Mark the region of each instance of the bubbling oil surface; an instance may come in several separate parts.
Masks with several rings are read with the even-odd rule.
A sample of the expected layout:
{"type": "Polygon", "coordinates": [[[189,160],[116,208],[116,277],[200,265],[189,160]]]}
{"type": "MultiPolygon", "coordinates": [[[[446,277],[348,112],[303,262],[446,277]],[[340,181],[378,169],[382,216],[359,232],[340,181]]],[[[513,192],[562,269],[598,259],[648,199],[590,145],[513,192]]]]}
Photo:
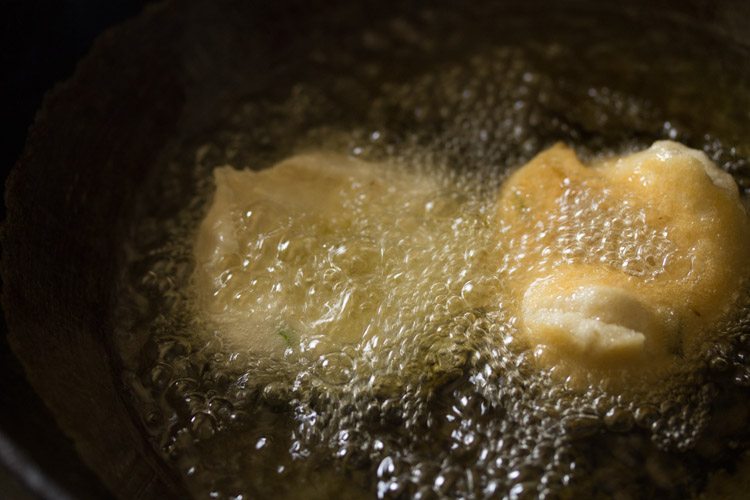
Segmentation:
{"type": "MultiPolygon", "coordinates": [[[[517,320],[502,301],[488,302],[484,298],[501,293],[517,262],[493,242],[495,194],[508,172],[557,139],[577,145],[584,158],[632,151],[660,137],[690,140],[741,179],[744,159],[710,135],[695,137],[681,130],[650,102],[606,88],[590,87],[584,105],[560,92],[555,79],[541,70],[535,52],[507,48],[487,50],[463,62],[448,62],[428,74],[397,82],[379,81],[355,128],[327,122],[342,105],[315,84],[299,84],[282,100],[253,100],[227,117],[226,126],[184,153],[174,153],[143,195],[136,215],[119,295],[116,344],[123,358],[123,375],[144,428],[159,451],[197,498],[488,497],[528,498],[695,495],[703,486],[709,470],[728,463],[745,444],[742,427],[748,413],[746,386],[750,386],[748,308],[743,306],[718,332],[704,359],[654,388],[635,384],[631,390],[614,390],[594,379],[583,390],[534,365],[533,355],[515,333],[517,320]],[[283,245],[271,246],[269,259],[276,270],[256,293],[260,299],[302,267],[316,286],[359,297],[360,308],[372,302],[371,327],[377,332],[365,342],[320,351],[292,345],[281,359],[237,351],[196,312],[191,291],[193,237],[213,191],[210,172],[220,164],[259,168],[311,147],[406,167],[430,178],[433,186],[418,203],[425,211],[404,226],[392,223],[412,200],[394,194],[381,220],[362,210],[356,233],[332,235],[314,258],[302,263],[286,262],[283,245]],[[389,252],[389,264],[371,281],[354,279],[337,248],[358,246],[361,251],[389,252]],[[559,112],[574,108],[582,123],[616,123],[626,132],[597,135],[559,112]],[[382,241],[361,238],[381,234],[382,241]]],[[[638,212],[591,214],[612,221],[626,250],[606,262],[646,276],[660,272],[655,254],[669,253],[669,235],[644,226],[638,212]]],[[[586,245],[599,238],[600,223],[589,230],[564,224],[556,226],[565,259],[591,259],[577,235],[583,229],[586,245]]],[[[566,206],[587,211],[598,202],[590,193],[571,193],[566,206]]],[[[339,78],[344,93],[375,84],[339,78]]],[[[534,247],[534,234],[514,245],[534,247]]],[[[596,258],[615,251],[606,245],[597,250],[596,258]]],[[[555,47],[542,47],[540,53],[556,57],[555,47]]]]}

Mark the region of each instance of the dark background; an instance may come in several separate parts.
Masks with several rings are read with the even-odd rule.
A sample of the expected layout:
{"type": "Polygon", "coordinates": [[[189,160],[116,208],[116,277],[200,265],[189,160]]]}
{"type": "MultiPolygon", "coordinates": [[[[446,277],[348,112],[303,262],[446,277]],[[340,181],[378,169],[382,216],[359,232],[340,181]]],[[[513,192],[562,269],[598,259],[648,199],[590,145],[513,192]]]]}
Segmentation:
{"type": "MultiPolygon", "coordinates": [[[[0,4],[0,143],[0,174],[3,182],[23,151],[27,133],[46,92],[56,84],[71,77],[78,61],[87,53],[96,37],[104,30],[137,14],[152,0],[2,0],[0,4]]],[[[69,441],[62,437],[47,409],[30,390],[18,361],[11,355],[6,339],[4,322],[0,317],[0,365],[6,368],[12,380],[4,380],[3,387],[12,389],[0,392],[0,498],[24,500],[35,498],[43,491],[45,497],[72,498],[82,494],[89,498],[102,498],[108,495],[80,462],[69,441]],[[13,413],[16,400],[35,400],[34,411],[21,417],[13,413]],[[19,442],[20,436],[27,436],[37,433],[31,445],[19,442]],[[44,469],[45,475],[37,474],[44,469]]],[[[0,219],[5,220],[4,198],[0,208],[0,219]]]]}
{"type": "Polygon", "coordinates": [[[135,15],[151,0],[3,0],[0,5],[0,106],[2,121],[2,132],[0,136],[0,166],[4,178],[21,153],[29,127],[45,93],[57,83],[70,77],[78,60],[86,54],[96,36],[108,27],[135,15]]]}

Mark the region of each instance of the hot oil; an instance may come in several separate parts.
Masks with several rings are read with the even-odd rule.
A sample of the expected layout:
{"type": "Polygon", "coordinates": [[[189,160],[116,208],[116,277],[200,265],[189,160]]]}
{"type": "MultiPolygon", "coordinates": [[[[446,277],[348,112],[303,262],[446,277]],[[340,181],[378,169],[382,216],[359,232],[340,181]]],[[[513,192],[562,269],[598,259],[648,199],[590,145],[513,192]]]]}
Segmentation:
{"type": "MultiPolygon", "coordinates": [[[[498,188],[511,170],[557,140],[566,141],[588,160],[643,148],[659,137],[677,139],[704,150],[746,185],[746,165],[740,144],[725,145],[711,130],[679,124],[689,112],[672,116],[670,105],[597,84],[574,70],[561,80],[560,72],[580,54],[543,41],[527,47],[483,48],[460,60],[443,62],[428,72],[392,80],[377,71],[378,53],[363,76],[346,76],[332,70],[332,81],[297,83],[283,99],[253,99],[227,115],[224,125],[195,141],[175,145],[139,201],[121,284],[117,338],[134,407],[154,445],[197,497],[232,498],[501,496],[524,497],[694,495],[702,488],[709,471],[729,464],[745,445],[746,388],[750,383],[747,307],[725,322],[702,358],[657,387],[614,388],[595,378],[582,386],[541,368],[517,334],[515,308],[502,297],[524,247],[536,251],[534,237],[498,245],[494,205],[498,188]],[[408,170],[432,182],[418,201],[392,193],[380,213],[367,208],[384,200],[354,199],[348,209],[362,213],[352,234],[333,234],[307,262],[285,261],[286,245],[280,240],[270,247],[274,270],[261,288],[247,291],[264,301],[276,284],[289,285],[299,268],[326,297],[346,297],[369,315],[367,341],[323,349],[291,342],[282,358],[243,352],[197,311],[191,286],[193,237],[212,195],[211,170],[222,164],[262,169],[294,153],[313,149],[334,151],[408,170]],[[380,253],[388,256],[363,278],[347,259],[380,253]],[[355,110],[348,110],[356,96],[366,96],[355,110]],[[338,101],[330,87],[346,97],[338,101]]],[[[660,272],[660,258],[671,251],[668,233],[646,226],[638,212],[593,212],[586,227],[554,220],[562,257],[574,262],[596,259],[647,278],[660,272]],[[616,241],[590,251],[606,229],[616,241]]],[[[362,44],[374,51],[378,41],[421,33],[406,21],[383,32],[364,34],[362,44]]],[[[574,212],[590,210],[599,202],[593,193],[572,193],[560,203],[574,212]]],[[[303,307],[322,308],[317,298],[301,300],[303,307]]]]}

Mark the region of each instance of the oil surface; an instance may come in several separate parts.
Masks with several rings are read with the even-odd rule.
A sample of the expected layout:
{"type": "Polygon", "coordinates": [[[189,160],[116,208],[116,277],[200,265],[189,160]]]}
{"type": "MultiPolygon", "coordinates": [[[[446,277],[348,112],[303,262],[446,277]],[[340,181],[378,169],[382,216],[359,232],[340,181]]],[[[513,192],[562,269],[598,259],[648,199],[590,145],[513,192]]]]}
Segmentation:
{"type": "MultiPolygon", "coordinates": [[[[583,391],[534,366],[531,353],[515,334],[515,319],[502,304],[481,300],[512,278],[514,262],[503,260],[504,250],[490,244],[496,192],[509,172],[558,139],[575,146],[585,159],[642,149],[658,138],[677,139],[704,151],[746,187],[748,138],[736,135],[736,123],[721,121],[686,107],[684,98],[710,91],[716,114],[730,106],[714,94],[733,82],[709,78],[713,68],[663,67],[689,75],[684,87],[661,95],[657,84],[646,97],[622,80],[619,88],[600,84],[618,72],[630,74],[647,49],[592,44],[587,50],[538,38],[527,43],[495,42],[459,51],[462,56],[392,75],[393,65],[407,63],[393,48],[417,54],[433,41],[429,31],[454,13],[424,13],[364,32],[353,50],[358,62],[318,60],[323,77],[293,82],[281,96],[253,97],[225,114],[220,126],[191,141],[182,141],[164,154],[163,168],[151,178],[135,208],[115,317],[118,327],[115,343],[123,358],[123,376],[136,412],[152,443],[197,498],[461,497],[682,497],[700,492],[711,471],[729,467],[746,444],[747,388],[750,384],[750,316],[746,307],[720,327],[703,361],[654,389],[614,390],[593,379],[583,391]],[[261,169],[295,153],[312,149],[330,151],[411,169],[431,180],[418,204],[434,213],[399,225],[387,224],[415,199],[393,196],[380,220],[365,210],[356,235],[383,235],[382,243],[338,233],[320,245],[316,258],[299,263],[319,286],[361,298],[361,308],[374,300],[385,308],[367,324],[379,332],[364,342],[321,352],[292,344],[280,359],[239,351],[197,313],[190,286],[194,275],[193,240],[213,194],[211,172],[219,165],[261,169]],[[359,251],[393,249],[391,265],[378,270],[378,279],[351,289],[353,270],[338,246],[361,245],[359,251]],[[497,273],[486,273],[488,256],[497,273]]],[[[616,215],[624,240],[636,233],[644,237],[629,249],[646,248],[648,255],[669,251],[669,239],[641,227],[638,213],[616,215]]],[[[256,294],[292,277],[280,240],[268,258],[283,272],[256,294]]],[[[576,256],[579,242],[571,230],[560,234],[576,256]]],[[[633,272],[658,274],[657,260],[651,259],[633,272]]],[[[659,56],[673,62],[674,54],[650,54],[657,67],[659,56]]],[[[580,198],[569,202],[589,207],[593,200],[580,198]]]]}

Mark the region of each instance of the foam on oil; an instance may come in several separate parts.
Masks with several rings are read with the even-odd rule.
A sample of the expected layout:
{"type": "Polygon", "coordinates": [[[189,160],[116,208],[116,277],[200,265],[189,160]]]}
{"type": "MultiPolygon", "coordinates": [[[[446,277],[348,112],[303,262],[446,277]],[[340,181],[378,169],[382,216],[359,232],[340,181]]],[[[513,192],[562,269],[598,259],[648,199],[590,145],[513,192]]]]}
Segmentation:
{"type": "MultiPolygon", "coordinates": [[[[657,389],[614,390],[594,379],[583,391],[533,364],[533,355],[516,334],[517,318],[499,298],[526,247],[544,256],[531,235],[506,247],[496,245],[495,196],[506,174],[555,139],[579,145],[582,155],[619,153],[646,146],[653,139],[683,133],[665,119],[657,120],[654,136],[642,141],[588,135],[556,114],[561,105],[555,84],[524,51],[500,48],[401,83],[382,83],[356,129],[324,124],[333,103],[316,85],[298,85],[284,102],[254,101],[241,108],[211,140],[192,149],[192,168],[185,168],[185,157],[177,155],[145,194],[129,246],[117,313],[119,345],[135,407],[152,441],[196,496],[218,498],[279,497],[283,498],[484,496],[535,497],[602,494],[671,495],[695,494],[705,481],[708,464],[719,464],[743,445],[740,428],[747,411],[739,387],[750,385],[747,307],[728,320],[704,359],[657,389]],[[304,261],[287,258],[291,246],[318,234],[301,226],[296,240],[270,239],[265,264],[272,268],[257,284],[219,287],[218,292],[254,307],[295,283],[298,271],[308,280],[300,290],[317,290],[299,298],[302,309],[319,310],[337,296],[359,311],[366,340],[320,350],[291,343],[281,359],[240,351],[196,311],[191,286],[193,237],[212,194],[211,170],[228,162],[238,167],[262,168],[313,145],[318,148],[409,169],[431,181],[417,200],[392,192],[384,200],[352,199],[346,209],[355,213],[353,232],[331,232],[304,261]],[[363,256],[383,255],[363,268],[356,263],[363,256]],[[726,415],[718,425],[711,412],[719,409],[726,415]],[[383,206],[381,214],[367,207],[383,206]]],[[[584,228],[560,220],[551,225],[563,257],[573,262],[597,260],[644,277],[657,276],[670,247],[668,233],[646,226],[639,211],[625,207],[599,212],[597,193],[571,192],[562,201],[561,214],[587,212],[584,228]]],[[[622,120],[626,129],[648,129],[661,112],[645,101],[596,87],[588,104],[594,121],[622,120]]],[[[697,142],[723,165],[741,161],[712,137],[697,142]]],[[[326,336],[312,334],[312,341],[326,342],[326,336]]]]}

